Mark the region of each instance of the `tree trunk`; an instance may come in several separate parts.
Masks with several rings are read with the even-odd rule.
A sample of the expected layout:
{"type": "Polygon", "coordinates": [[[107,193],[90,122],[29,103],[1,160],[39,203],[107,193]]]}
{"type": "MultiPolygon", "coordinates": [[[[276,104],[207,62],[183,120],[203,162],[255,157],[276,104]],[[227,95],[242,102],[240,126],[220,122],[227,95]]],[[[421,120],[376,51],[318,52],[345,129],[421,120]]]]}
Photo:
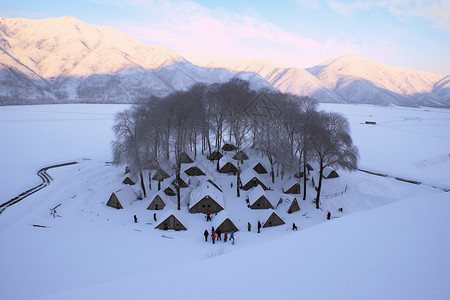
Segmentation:
{"type": "Polygon", "coordinates": [[[158,191],[162,190],[161,189],[161,181],[162,180],[158,179],[158,191]]]}
{"type": "Polygon", "coordinates": [[[237,176],[237,182],[236,186],[237,192],[237,197],[240,197],[240,172],[238,169],[237,176]]]}
{"type": "Polygon", "coordinates": [[[145,187],[143,175],[142,171],[140,171],[140,176],[141,186],[143,193],[145,199],[147,196],[145,187]]]}
{"type": "Polygon", "coordinates": [[[322,182],[323,168],[323,162],[324,161],[320,160],[319,173],[319,180],[317,189],[316,202],[316,209],[320,209],[319,205],[320,199],[320,195],[322,182]]]}
{"type": "Polygon", "coordinates": [[[304,159],[303,168],[303,179],[304,187],[303,200],[306,200],[306,189],[307,191],[306,186],[307,182],[306,173],[306,163],[304,159]]]}
{"type": "Polygon", "coordinates": [[[152,178],[151,180],[151,170],[149,170],[149,190],[153,189],[152,188],[151,183],[152,178]]]}
{"type": "Polygon", "coordinates": [[[176,172],[176,182],[177,182],[176,186],[177,198],[177,210],[180,210],[181,203],[180,188],[178,183],[180,182],[180,168],[178,168],[176,172]]]}

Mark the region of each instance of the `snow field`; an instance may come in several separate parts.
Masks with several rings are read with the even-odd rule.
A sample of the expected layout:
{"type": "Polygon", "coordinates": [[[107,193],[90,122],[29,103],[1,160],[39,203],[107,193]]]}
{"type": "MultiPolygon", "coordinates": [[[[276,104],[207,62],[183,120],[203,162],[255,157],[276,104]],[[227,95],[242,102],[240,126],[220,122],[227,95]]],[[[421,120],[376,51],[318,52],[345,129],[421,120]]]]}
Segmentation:
{"type": "MultiPolygon", "coordinates": [[[[2,147],[2,189],[13,196],[39,182],[35,173],[39,166],[76,158],[81,162],[77,165],[48,170],[54,180],[48,187],[7,209],[0,216],[0,278],[2,282],[1,299],[149,299],[169,299],[181,296],[188,299],[233,298],[262,299],[272,297],[283,299],[426,299],[446,299],[450,293],[447,283],[450,279],[448,254],[450,243],[446,238],[450,223],[445,215],[449,208],[448,194],[424,185],[415,185],[359,172],[348,173],[338,170],[339,178],[324,180],[321,211],[312,207],[313,189],[309,185],[307,201],[297,197],[301,210],[290,215],[286,213],[288,207],[281,206],[275,210],[285,221],[286,225],[263,229],[261,234],[256,234],[256,222],[266,212],[249,210],[245,202],[246,192],[242,190],[241,199],[235,199],[235,176],[214,173],[216,182],[224,188],[226,211],[240,231],[236,235],[236,244],[204,242],[203,231],[212,227],[202,214],[189,214],[184,206],[179,217],[189,230],[182,232],[154,230],[153,211],[146,210],[154,191],[144,200],[134,202],[119,211],[105,205],[112,192],[122,187],[124,167],[115,167],[105,163],[110,160],[109,143],[112,138],[112,116],[99,120],[81,120],[84,113],[111,113],[127,106],[105,105],[0,107],[0,135],[11,138],[7,148],[2,147]],[[19,159],[14,155],[23,154],[21,145],[29,145],[21,140],[30,141],[31,151],[19,159]],[[69,121],[57,111],[73,112],[78,121],[69,121]],[[325,195],[341,192],[346,184],[348,189],[343,195],[326,199],[325,195]],[[55,219],[50,214],[50,209],[61,203],[55,219]],[[332,221],[325,221],[326,210],[332,211],[332,221]],[[14,119],[20,124],[30,122],[28,127],[14,126],[14,119]],[[291,232],[292,221],[296,223],[300,230],[291,232]],[[37,133],[45,131],[47,139],[38,138],[37,133]],[[252,222],[252,233],[247,232],[247,221],[252,222]],[[133,223],[133,214],[138,216],[139,223],[133,223]],[[56,140],[62,152],[54,150],[56,140]],[[49,228],[32,227],[35,223],[49,228]],[[345,208],[343,213],[336,212],[339,207],[345,208]],[[93,138],[87,138],[85,132],[90,132],[93,138]],[[71,135],[60,134],[62,129],[71,135]]],[[[349,119],[355,143],[360,149],[362,168],[446,184],[446,161],[443,157],[448,144],[449,131],[442,132],[444,139],[438,138],[425,127],[425,134],[407,133],[410,140],[416,139],[414,151],[402,144],[383,144],[387,149],[389,161],[384,161],[375,149],[392,133],[421,121],[412,118],[426,111],[344,105],[326,107],[330,110],[343,110],[349,119]],[[360,124],[374,112],[384,113],[383,121],[409,113],[409,118],[390,130],[380,131],[379,127],[360,124]]],[[[447,110],[432,112],[433,124],[449,125],[445,118],[437,119],[447,110]]],[[[200,165],[212,172],[217,164],[202,160],[200,165]]],[[[288,177],[282,181],[277,178],[276,188],[281,187],[288,177]]],[[[275,192],[268,192],[268,198],[276,198],[275,192]]],[[[176,197],[170,197],[174,205],[176,197]]]]}

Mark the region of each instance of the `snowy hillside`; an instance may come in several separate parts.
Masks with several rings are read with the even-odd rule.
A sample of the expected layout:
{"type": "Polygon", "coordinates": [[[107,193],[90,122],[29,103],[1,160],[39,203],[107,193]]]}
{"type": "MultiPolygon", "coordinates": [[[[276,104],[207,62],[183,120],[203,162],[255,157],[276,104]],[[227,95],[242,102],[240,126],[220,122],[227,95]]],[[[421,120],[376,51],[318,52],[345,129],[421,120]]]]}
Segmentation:
{"type": "Polygon", "coordinates": [[[339,96],[338,96],[330,89],[326,87],[315,77],[306,71],[300,68],[290,68],[276,65],[276,64],[268,61],[253,59],[221,59],[205,64],[204,67],[215,68],[222,68],[236,72],[253,72],[259,74],[265,79],[274,87],[283,92],[291,93],[297,95],[306,96],[310,96],[315,98],[322,102],[340,102],[339,96]]]}
{"type": "MultiPolygon", "coordinates": [[[[124,199],[124,209],[118,210],[105,205],[111,193],[123,188],[124,168],[110,165],[113,115],[127,105],[84,105],[0,106],[0,139],[10,146],[0,148],[0,177],[1,203],[37,184],[39,180],[35,172],[46,165],[75,160],[79,164],[48,170],[53,180],[49,186],[0,213],[0,277],[2,281],[0,299],[174,299],[179,296],[188,299],[263,299],[267,298],[296,299],[447,299],[449,295],[450,265],[446,255],[450,250],[448,235],[450,224],[446,214],[450,208],[448,199],[449,177],[450,118],[448,109],[426,109],[379,107],[364,105],[321,104],[322,110],[343,112],[349,120],[354,142],[360,149],[361,161],[360,168],[388,176],[377,176],[360,171],[349,173],[338,170],[340,177],[324,180],[322,203],[323,210],[315,210],[312,200],[315,191],[308,181],[306,201],[299,200],[300,211],[288,214],[288,195],[274,210],[286,224],[262,229],[260,234],[256,233],[256,220],[263,220],[270,210],[250,210],[244,200],[253,190],[243,191],[240,198],[235,197],[235,176],[216,172],[215,165],[198,154],[197,165],[207,172],[223,190],[225,211],[238,228],[235,245],[221,241],[214,244],[204,241],[203,230],[210,230],[223,215],[213,216],[213,222],[206,222],[203,214],[189,214],[186,205],[189,199],[183,198],[182,211],[175,211],[176,197],[169,197],[168,207],[157,213],[158,222],[152,218],[155,211],[147,210],[153,196],[157,193],[155,180],[147,198],[142,200],[124,199]],[[175,213],[188,230],[179,232],[154,229],[168,213],[175,213]],[[411,184],[394,177],[417,180],[423,184],[411,184]],[[293,221],[299,226],[299,231],[291,231],[293,221]],[[333,213],[329,222],[325,216],[328,209],[333,213]],[[247,221],[252,223],[251,233],[247,231],[247,221]],[[57,206],[55,216],[50,215],[51,209],[57,206]],[[138,217],[139,223],[132,222],[134,214],[138,217]],[[375,126],[364,121],[375,121],[375,126]]],[[[276,178],[266,195],[274,205],[278,202],[280,189],[290,178],[276,178]]],[[[207,178],[191,179],[194,186],[207,178]]],[[[260,176],[270,182],[268,174],[260,176]]],[[[186,196],[191,188],[183,188],[186,196]]],[[[131,188],[139,191],[137,184],[131,188]]]]}
{"type": "Polygon", "coordinates": [[[387,66],[367,59],[351,55],[348,55],[329,60],[314,67],[306,69],[282,67],[267,61],[251,59],[221,59],[204,65],[209,67],[224,68],[228,70],[254,72],[258,73],[280,91],[313,97],[320,102],[349,103],[384,105],[444,107],[450,107],[450,90],[448,76],[441,74],[398,67],[387,66]]]}
{"type": "Polygon", "coordinates": [[[166,95],[175,90],[184,89],[198,82],[223,82],[235,77],[250,80],[252,88],[271,87],[260,75],[231,72],[225,70],[207,69],[195,66],[176,53],[166,47],[145,45],[117,30],[105,26],[91,25],[71,17],[63,17],[52,19],[32,20],[20,18],[0,18],[0,103],[6,104],[12,101],[16,103],[27,102],[63,102],[67,101],[102,102],[119,102],[123,103],[136,101],[140,97],[146,97],[152,95],[166,95]]]}
{"type": "Polygon", "coordinates": [[[363,103],[381,105],[419,106],[440,107],[450,107],[450,90],[445,79],[449,77],[441,74],[398,67],[387,66],[367,59],[351,55],[348,55],[327,61],[317,66],[307,69],[312,74],[318,78],[326,87],[333,90],[337,94],[347,103],[363,103]]]}

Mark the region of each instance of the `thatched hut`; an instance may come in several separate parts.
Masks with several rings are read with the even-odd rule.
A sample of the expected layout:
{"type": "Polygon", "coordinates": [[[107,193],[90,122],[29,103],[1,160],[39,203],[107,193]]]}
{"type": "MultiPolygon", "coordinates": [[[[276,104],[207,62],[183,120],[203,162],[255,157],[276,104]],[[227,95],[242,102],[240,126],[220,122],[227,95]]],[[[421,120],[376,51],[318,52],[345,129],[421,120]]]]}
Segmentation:
{"type": "Polygon", "coordinates": [[[248,194],[249,206],[252,209],[271,209],[275,208],[273,206],[268,199],[266,194],[264,190],[261,186],[257,186],[248,194]]]}
{"type": "Polygon", "coordinates": [[[208,182],[205,182],[198,187],[190,193],[189,208],[189,213],[202,213],[206,214],[209,210],[210,213],[217,213],[223,210],[225,206],[224,201],[223,193],[215,187],[215,186],[208,182]]]}
{"type": "Polygon", "coordinates": [[[299,194],[301,193],[301,189],[300,184],[299,182],[293,179],[290,179],[284,184],[282,189],[285,194],[299,194]]]}
{"type": "Polygon", "coordinates": [[[128,204],[138,199],[136,194],[131,187],[125,187],[121,189],[112,193],[106,205],[113,208],[118,209],[124,209],[123,204],[128,204]]]}
{"type": "Polygon", "coordinates": [[[264,190],[268,190],[268,186],[267,185],[263,183],[262,179],[258,177],[258,176],[252,168],[248,168],[241,174],[240,175],[241,188],[244,190],[248,190],[253,187],[260,185],[264,190]]]}
{"type": "Polygon", "coordinates": [[[294,198],[291,203],[287,212],[289,213],[287,214],[290,214],[294,212],[299,211],[300,209],[297,199],[298,198],[294,198]]]}
{"type": "Polygon", "coordinates": [[[264,228],[281,225],[285,224],[285,223],[280,216],[279,216],[274,212],[272,212],[268,218],[267,218],[262,227],[264,228]]]}
{"type": "Polygon", "coordinates": [[[167,217],[164,217],[162,222],[154,228],[156,229],[167,230],[173,230],[177,231],[182,230],[187,230],[186,226],[176,217],[174,213],[170,213],[167,217]]]}

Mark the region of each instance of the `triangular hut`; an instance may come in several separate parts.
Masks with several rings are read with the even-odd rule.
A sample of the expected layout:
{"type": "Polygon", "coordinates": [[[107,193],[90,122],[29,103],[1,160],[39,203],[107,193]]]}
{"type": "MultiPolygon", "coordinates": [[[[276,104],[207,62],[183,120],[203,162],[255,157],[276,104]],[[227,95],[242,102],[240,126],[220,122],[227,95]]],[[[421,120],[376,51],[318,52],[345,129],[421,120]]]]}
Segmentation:
{"type": "Polygon", "coordinates": [[[301,192],[300,183],[297,181],[293,179],[289,179],[284,185],[283,188],[283,192],[286,194],[300,194],[301,192]]]}
{"type": "Polygon", "coordinates": [[[182,230],[187,230],[187,229],[179,219],[172,213],[168,217],[164,218],[162,222],[157,226],[156,225],[155,229],[169,230],[173,230],[177,231],[182,230]]]}
{"type": "Polygon", "coordinates": [[[264,223],[263,228],[264,228],[281,225],[285,224],[285,222],[274,212],[273,211],[264,223]]]}
{"type": "Polygon", "coordinates": [[[147,208],[149,210],[162,210],[166,206],[166,202],[167,200],[166,196],[163,192],[159,191],[160,192],[156,193],[152,200],[150,204],[147,208]]]}
{"type": "Polygon", "coordinates": [[[264,190],[261,186],[256,186],[248,195],[249,201],[249,205],[251,209],[271,209],[275,208],[273,206],[268,199],[266,194],[264,190]]]}
{"type": "Polygon", "coordinates": [[[136,193],[135,193],[131,187],[125,187],[121,189],[112,193],[106,205],[113,208],[119,209],[123,209],[123,204],[127,203],[131,203],[133,201],[137,199],[136,193]]]}
{"type": "Polygon", "coordinates": [[[122,182],[123,184],[134,185],[135,185],[135,182],[127,176],[122,182]]]}
{"type": "Polygon", "coordinates": [[[192,176],[198,176],[207,175],[197,166],[192,166],[184,171],[187,175],[192,176]]]}
{"type": "Polygon", "coordinates": [[[268,189],[267,185],[263,183],[263,182],[258,176],[252,168],[248,168],[241,174],[240,175],[241,188],[244,190],[248,190],[253,187],[260,185],[264,190],[268,190],[268,189]]]}
{"type": "Polygon", "coordinates": [[[183,151],[180,156],[181,156],[181,163],[193,163],[194,159],[193,160],[194,156],[193,155],[184,151],[183,151]]]}
{"type": "Polygon", "coordinates": [[[203,182],[199,187],[192,191],[190,195],[189,208],[189,213],[205,213],[205,215],[208,211],[211,213],[217,213],[225,208],[224,201],[223,193],[215,187],[215,186],[208,182],[203,182]]]}
{"type": "Polygon", "coordinates": [[[208,159],[211,160],[218,160],[224,156],[217,150],[216,150],[214,151],[209,155],[208,159]]]}
{"type": "Polygon", "coordinates": [[[338,173],[332,168],[330,167],[325,167],[323,171],[323,177],[326,179],[335,178],[339,177],[338,173]]]}
{"type": "Polygon", "coordinates": [[[294,200],[292,201],[290,206],[287,212],[289,213],[287,214],[290,214],[294,212],[299,211],[300,209],[297,199],[298,198],[294,198],[294,200]]]}
{"type": "Polygon", "coordinates": [[[230,142],[227,142],[223,145],[222,150],[225,151],[233,151],[237,149],[237,148],[234,144],[230,142]]]}
{"type": "Polygon", "coordinates": [[[152,180],[163,181],[165,179],[170,177],[164,170],[159,167],[158,167],[155,172],[154,177],[153,175],[152,180]]]}

